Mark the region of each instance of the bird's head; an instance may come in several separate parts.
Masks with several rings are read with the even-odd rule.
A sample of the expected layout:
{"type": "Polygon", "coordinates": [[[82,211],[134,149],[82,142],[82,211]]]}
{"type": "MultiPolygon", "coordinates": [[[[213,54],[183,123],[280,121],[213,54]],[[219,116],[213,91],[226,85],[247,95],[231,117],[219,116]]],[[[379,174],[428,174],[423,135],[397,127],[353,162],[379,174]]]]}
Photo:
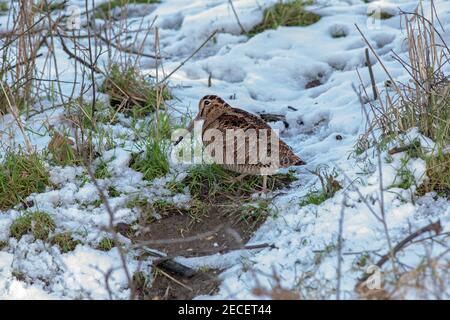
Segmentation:
{"type": "Polygon", "coordinates": [[[199,102],[199,111],[196,120],[205,119],[212,116],[217,113],[220,113],[224,108],[229,107],[227,103],[222,99],[219,97],[215,95],[205,95],[199,102]]]}
{"type": "MultiPolygon", "coordinates": [[[[192,120],[187,129],[190,132],[192,132],[194,125],[196,121],[204,120],[204,121],[213,119],[218,116],[227,108],[231,108],[223,99],[218,96],[214,95],[205,95],[199,102],[199,110],[197,116],[192,120]]],[[[180,139],[174,144],[176,145],[184,138],[180,136],[180,139]]]]}

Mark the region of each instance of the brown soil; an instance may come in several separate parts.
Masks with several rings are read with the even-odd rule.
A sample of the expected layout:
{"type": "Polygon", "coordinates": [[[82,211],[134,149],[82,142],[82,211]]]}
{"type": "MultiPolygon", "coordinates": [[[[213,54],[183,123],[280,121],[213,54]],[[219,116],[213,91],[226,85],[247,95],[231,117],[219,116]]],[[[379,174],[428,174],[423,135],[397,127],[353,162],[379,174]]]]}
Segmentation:
{"type": "MultiPolygon", "coordinates": [[[[204,256],[221,252],[225,252],[244,244],[249,240],[253,233],[265,220],[269,213],[263,210],[255,212],[251,210],[242,212],[243,208],[250,208],[248,199],[224,194],[209,199],[204,193],[200,199],[194,200],[193,207],[200,204],[207,209],[194,216],[188,209],[184,209],[173,206],[167,206],[161,214],[161,219],[143,219],[139,222],[141,232],[137,235],[130,231],[130,226],[122,224],[118,227],[118,231],[136,243],[147,243],[148,247],[165,253],[169,256],[182,256],[187,257],[204,256]]],[[[201,270],[191,277],[182,276],[164,269],[154,268],[153,280],[150,287],[137,289],[138,297],[144,299],[191,299],[199,295],[214,294],[219,284],[217,277],[220,270],[201,270]]]]}

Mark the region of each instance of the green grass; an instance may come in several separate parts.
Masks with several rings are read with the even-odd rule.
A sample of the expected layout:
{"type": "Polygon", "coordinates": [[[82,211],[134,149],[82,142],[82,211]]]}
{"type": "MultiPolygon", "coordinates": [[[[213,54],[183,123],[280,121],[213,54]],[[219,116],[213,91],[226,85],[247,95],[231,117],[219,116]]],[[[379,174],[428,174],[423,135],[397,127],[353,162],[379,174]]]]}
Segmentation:
{"type": "Polygon", "coordinates": [[[333,168],[330,173],[326,166],[320,166],[315,169],[317,170],[310,172],[318,177],[321,187],[320,191],[314,188],[309,191],[301,200],[299,204],[300,206],[313,205],[319,205],[328,199],[332,198],[342,187],[339,182],[334,179],[339,175],[333,168]]]}
{"type": "Polygon", "coordinates": [[[7,2],[0,2],[0,12],[7,12],[9,10],[9,6],[7,2]]]}
{"type": "Polygon", "coordinates": [[[310,205],[319,205],[325,201],[330,198],[325,192],[319,191],[309,191],[305,197],[301,200],[299,205],[302,207],[303,206],[310,205]]]}
{"type": "Polygon", "coordinates": [[[103,251],[107,251],[111,250],[114,246],[114,240],[110,238],[104,237],[106,238],[102,238],[97,247],[97,249],[103,251]]]}
{"type": "Polygon", "coordinates": [[[113,175],[109,172],[107,163],[102,161],[97,167],[94,172],[94,174],[93,174],[95,179],[105,179],[113,177],[111,176],[113,175]]]}
{"type": "Polygon", "coordinates": [[[0,250],[2,250],[8,246],[8,241],[0,240],[0,250]]]}
{"type": "Polygon", "coordinates": [[[52,12],[56,10],[64,10],[66,5],[67,4],[63,1],[47,0],[48,1],[43,0],[36,4],[36,8],[40,9],[41,12],[52,12]]]}
{"type": "Polygon", "coordinates": [[[168,181],[165,186],[168,190],[170,190],[173,195],[175,194],[182,193],[184,192],[185,184],[181,181],[171,180],[173,181],[168,181]]]}
{"type": "Polygon", "coordinates": [[[419,195],[423,195],[429,192],[436,192],[437,195],[444,197],[450,200],[450,153],[444,153],[440,149],[437,155],[430,155],[425,158],[426,164],[426,173],[427,177],[426,181],[422,183],[419,187],[417,192],[419,195]]]}
{"type": "Polygon", "coordinates": [[[376,19],[383,20],[389,19],[395,16],[387,12],[383,11],[374,11],[372,12],[367,15],[376,19]]]}
{"type": "Polygon", "coordinates": [[[107,190],[109,197],[119,197],[121,195],[121,191],[120,193],[114,186],[109,186],[107,189],[107,190]]]}
{"type": "Polygon", "coordinates": [[[122,7],[128,4],[153,4],[160,3],[160,0],[109,0],[109,1],[101,4],[97,6],[95,13],[95,18],[100,19],[110,18],[110,10],[111,10],[118,7],[122,7]]]}
{"type": "Polygon", "coordinates": [[[170,168],[166,153],[165,147],[164,143],[159,143],[155,141],[149,141],[146,145],[144,154],[135,155],[132,160],[130,166],[132,169],[142,173],[144,180],[150,181],[156,178],[164,176],[168,173],[170,168]]]}
{"type": "Polygon", "coordinates": [[[138,69],[127,66],[122,67],[115,63],[111,68],[99,91],[109,95],[110,99],[110,105],[115,109],[136,116],[144,116],[156,110],[158,103],[161,108],[165,100],[171,99],[171,95],[167,88],[157,88],[144,78],[138,69]]]}
{"type": "Polygon", "coordinates": [[[81,165],[83,162],[83,155],[77,149],[74,142],[68,138],[67,134],[59,134],[58,132],[54,132],[51,140],[47,147],[48,151],[51,156],[51,163],[61,166],[74,165],[81,165]]]}
{"type": "Polygon", "coordinates": [[[292,0],[294,1],[279,2],[264,10],[264,17],[263,21],[251,29],[248,33],[251,36],[255,35],[269,29],[275,29],[281,26],[308,26],[320,20],[320,16],[314,13],[305,10],[304,6],[312,4],[312,1],[292,0]]]}
{"type": "Polygon", "coordinates": [[[271,201],[266,199],[262,199],[255,202],[238,204],[226,209],[229,213],[229,214],[233,219],[235,224],[243,220],[247,224],[252,228],[258,224],[264,221],[270,215],[271,211],[269,207],[271,201]]]}
{"type": "Polygon", "coordinates": [[[69,232],[63,232],[65,233],[60,233],[54,236],[50,239],[50,243],[54,245],[57,245],[60,249],[61,253],[66,253],[72,251],[76,248],[77,245],[83,243],[79,240],[74,240],[71,233],[69,232]]]}
{"type": "Polygon", "coordinates": [[[395,187],[405,189],[410,189],[413,184],[415,183],[415,179],[413,174],[407,167],[407,165],[409,160],[408,158],[404,158],[402,159],[401,160],[401,165],[397,173],[392,186],[390,187],[395,187]]]}
{"type": "Polygon", "coordinates": [[[22,152],[8,152],[0,166],[0,210],[7,210],[22,201],[32,193],[39,193],[45,191],[46,186],[50,185],[49,175],[40,157],[35,153],[28,155],[22,152]]]}
{"type": "Polygon", "coordinates": [[[44,212],[37,212],[27,213],[13,221],[10,227],[10,235],[18,240],[24,235],[30,233],[34,236],[35,239],[39,239],[44,241],[48,239],[50,232],[54,231],[56,226],[53,220],[50,215],[44,212]]]}
{"type": "Polygon", "coordinates": [[[250,192],[258,187],[259,177],[253,176],[248,180],[237,182],[233,181],[236,175],[224,169],[220,166],[216,164],[210,164],[208,165],[197,165],[190,168],[186,177],[183,181],[183,185],[187,186],[192,196],[196,198],[209,197],[213,197],[220,194],[227,193],[231,193],[235,192],[240,188],[250,192]]]}
{"type": "Polygon", "coordinates": [[[149,203],[147,199],[142,198],[138,197],[136,197],[128,201],[126,208],[127,207],[128,209],[139,208],[144,208],[148,207],[149,203]]]}
{"type": "MultiPolygon", "coordinates": [[[[248,176],[240,181],[233,180],[238,175],[226,170],[216,164],[210,164],[208,165],[197,165],[190,168],[186,177],[182,182],[185,188],[187,186],[192,196],[196,198],[213,197],[222,194],[230,194],[238,193],[250,194],[261,188],[263,178],[260,176],[248,176]]],[[[296,180],[295,176],[291,173],[286,174],[277,174],[272,176],[268,176],[268,182],[267,184],[268,190],[272,190],[283,187],[296,180]]]]}

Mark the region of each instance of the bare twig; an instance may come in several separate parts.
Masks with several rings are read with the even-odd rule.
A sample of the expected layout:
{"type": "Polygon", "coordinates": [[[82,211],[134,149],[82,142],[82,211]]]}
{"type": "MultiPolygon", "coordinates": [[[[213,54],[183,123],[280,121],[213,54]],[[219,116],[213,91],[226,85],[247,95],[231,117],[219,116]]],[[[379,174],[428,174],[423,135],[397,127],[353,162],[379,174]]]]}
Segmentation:
{"type": "MultiPolygon", "coordinates": [[[[392,251],[382,256],[376,264],[376,266],[380,268],[389,260],[391,255],[394,255],[406,247],[416,238],[425,233],[430,232],[435,232],[435,234],[439,234],[442,230],[442,226],[439,220],[437,222],[431,223],[425,227],[421,228],[414,232],[409,235],[397,244],[392,250],[392,251]]],[[[355,288],[360,288],[368,278],[370,276],[366,273],[358,282],[355,288]]]]}
{"type": "Polygon", "coordinates": [[[170,77],[182,67],[184,66],[187,61],[188,61],[200,51],[216,34],[218,31],[219,30],[215,30],[196,50],[184,60],[181,62],[179,66],[178,66],[173,70],[157,84],[159,85],[164,84],[170,77]]]}

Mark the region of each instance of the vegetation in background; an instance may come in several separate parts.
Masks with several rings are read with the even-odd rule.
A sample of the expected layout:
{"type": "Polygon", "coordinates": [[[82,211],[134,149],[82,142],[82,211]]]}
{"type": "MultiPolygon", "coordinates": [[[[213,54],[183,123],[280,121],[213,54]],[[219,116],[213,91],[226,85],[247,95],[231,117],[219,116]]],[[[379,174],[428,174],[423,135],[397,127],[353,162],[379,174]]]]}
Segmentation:
{"type": "Polygon", "coordinates": [[[308,26],[320,20],[320,16],[314,13],[305,10],[304,6],[312,4],[312,1],[292,0],[293,1],[279,2],[264,10],[264,17],[263,21],[251,29],[248,33],[250,35],[254,35],[269,29],[275,29],[281,26],[308,26]]]}
{"type": "MultiPolygon", "coordinates": [[[[419,194],[434,191],[441,195],[449,197],[450,189],[449,159],[445,151],[450,144],[450,76],[444,73],[448,68],[449,61],[443,57],[450,55],[450,51],[447,45],[440,45],[437,39],[439,30],[431,23],[438,20],[433,10],[431,19],[422,19],[420,11],[418,16],[403,15],[407,39],[409,60],[408,64],[400,62],[412,79],[406,83],[390,81],[391,90],[386,90],[387,97],[382,102],[378,99],[375,104],[368,98],[371,122],[370,126],[371,130],[360,138],[360,141],[368,141],[368,145],[382,146],[384,137],[390,137],[390,141],[402,144],[409,144],[413,147],[406,151],[411,155],[420,157],[426,161],[427,167],[426,173],[428,178],[418,189],[419,194]],[[402,134],[413,128],[417,128],[420,133],[435,142],[435,148],[430,152],[422,152],[420,147],[415,146],[416,141],[405,141],[402,134]],[[374,130],[377,141],[369,141],[374,130]]],[[[410,174],[400,170],[399,175],[403,177],[399,187],[407,187],[411,185],[410,174]]]]}
{"type": "Polygon", "coordinates": [[[0,2],[0,12],[5,12],[9,10],[9,6],[8,3],[4,2],[0,2]]]}
{"type": "MultiPolygon", "coordinates": [[[[250,175],[240,180],[235,179],[237,174],[223,169],[220,165],[214,164],[208,165],[197,165],[190,168],[187,176],[182,183],[189,188],[189,190],[192,196],[197,198],[208,197],[213,197],[221,194],[238,193],[250,194],[256,192],[262,185],[264,179],[260,176],[256,176],[250,175]]],[[[273,190],[277,188],[281,188],[288,185],[297,179],[291,172],[287,174],[276,174],[268,177],[268,181],[267,186],[268,190],[273,190]]]]}
{"type": "Polygon", "coordinates": [[[165,145],[161,142],[151,140],[147,143],[143,154],[135,155],[132,160],[130,166],[132,169],[142,173],[144,180],[150,181],[156,178],[164,176],[168,173],[170,168],[169,163],[167,158],[165,145]]]}
{"type": "Polygon", "coordinates": [[[79,240],[74,240],[71,233],[69,232],[63,232],[65,233],[60,233],[54,236],[50,239],[50,243],[54,245],[57,245],[60,249],[61,253],[66,253],[72,251],[76,248],[77,245],[83,243],[79,240]]]}
{"type": "Polygon", "coordinates": [[[95,179],[106,179],[112,177],[112,174],[109,172],[107,163],[103,161],[101,161],[97,166],[93,174],[95,179]]]}
{"type": "Polygon", "coordinates": [[[309,191],[305,197],[300,201],[300,206],[305,206],[310,204],[317,205],[321,204],[328,199],[332,198],[335,194],[338,191],[342,188],[340,184],[335,179],[337,176],[337,172],[333,169],[330,174],[325,167],[319,167],[313,172],[318,178],[322,189],[318,190],[314,189],[309,191]]]}
{"type": "Polygon", "coordinates": [[[97,249],[101,250],[102,251],[107,251],[111,250],[114,246],[114,240],[106,237],[101,239],[97,247],[97,249]]]}
{"type": "Polygon", "coordinates": [[[2,250],[8,246],[8,242],[3,240],[0,240],[0,250],[2,250]]]}
{"type": "Polygon", "coordinates": [[[5,156],[4,160],[0,163],[0,210],[7,210],[22,201],[31,194],[45,191],[46,186],[50,185],[49,176],[40,157],[35,153],[29,155],[22,152],[8,152],[5,156]]]}
{"type": "Polygon", "coordinates": [[[383,20],[389,19],[393,17],[394,15],[388,12],[377,9],[367,15],[369,16],[376,19],[383,20]]]}
{"type": "Polygon", "coordinates": [[[109,19],[111,18],[110,13],[111,10],[115,8],[122,7],[128,4],[153,4],[160,3],[160,0],[110,0],[108,1],[103,3],[97,6],[95,13],[95,18],[102,19],[109,19]]]}
{"type": "Polygon", "coordinates": [[[61,166],[72,165],[81,165],[84,159],[82,152],[79,151],[73,140],[69,139],[67,135],[54,132],[48,146],[48,150],[52,157],[52,162],[56,164],[61,166]]]}
{"type": "Polygon", "coordinates": [[[393,183],[392,187],[396,187],[404,189],[409,189],[415,182],[415,178],[413,174],[407,167],[407,165],[409,160],[408,158],[404,158],[399,161],[401,161],[401,165],[398,171],[394,180],[394,185],[393,183]]]}
{"type": "Polygon", "coordinates": [[[35,239],[39,239],[44,241],[48,239],[49,233],[55,230],[56,225],[50,215],[44,212],[37,211],[39,212],[33,212],[27,213],[13,221],[10,227],[10,235],[18,240],[24,235],[30,233],[34,236],[35,239]]]}

